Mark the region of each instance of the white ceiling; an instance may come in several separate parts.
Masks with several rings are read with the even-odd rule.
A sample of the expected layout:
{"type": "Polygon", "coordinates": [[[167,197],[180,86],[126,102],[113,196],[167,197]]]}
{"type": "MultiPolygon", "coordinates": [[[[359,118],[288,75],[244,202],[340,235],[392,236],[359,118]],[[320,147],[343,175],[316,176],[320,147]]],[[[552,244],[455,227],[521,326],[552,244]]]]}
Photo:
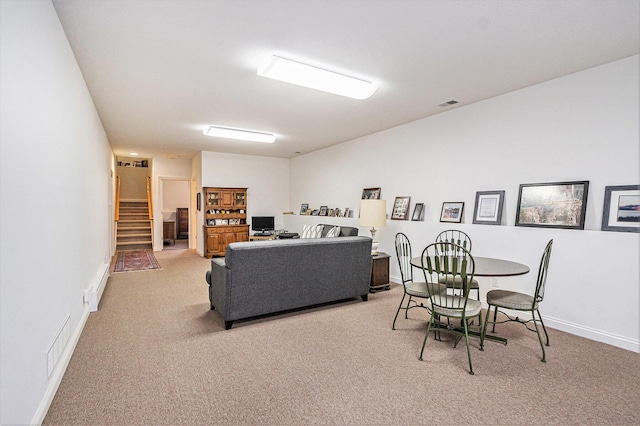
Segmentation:
{"type": "Polygon", "coordinates": [[[115,154],[125,156],[134,150],[144,157],[160,156],[190,158],[202,150],[288,158],[365,135],[639,53],[640,49],[640,1],[634,0],[178,0],[52,0],[88,86],[115,154]],[[256,69],[261,60],[272,53],[379,82],[379,89],[369,100],[355,100],[308,89],[257,76],[256,69]],[[273,132],[279,136],[275,144],[231,141],[204,136],[201,130],[212,124],[273,132]],[[454,99],[461,103],[445,108],[437,105],[454,99]]]}

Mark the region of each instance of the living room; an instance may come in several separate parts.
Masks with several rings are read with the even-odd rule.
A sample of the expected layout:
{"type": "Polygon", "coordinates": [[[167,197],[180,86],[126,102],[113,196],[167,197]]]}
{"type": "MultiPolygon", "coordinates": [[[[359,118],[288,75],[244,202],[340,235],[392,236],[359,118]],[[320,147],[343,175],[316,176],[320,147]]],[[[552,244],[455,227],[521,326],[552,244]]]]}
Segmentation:
{"type": "MultiPolygon", "coordinates": [[[[290,158],[202,151],[191,159],[152,158],[154,183],[167,176],[195,181],[196,192],[207,186],[248,187],[249,214],[273,214],[281,227],[298,233],[306,223],[319,223],[319,217],[297,215],[301,204],[353,209],[354,218],[321,218],[342,225],[360,227],[360,235],[369,235],[369,229],[359,225],[357,214],[363,188],[380,187],[389,212],[395,196],[411,196],[411,205],[425,203],[424,221],[389,220],[377,233],[381,251],[392,254],[395,232],[406,232],[418,248],[430,243],[439,231],[452,226],[439,221],[442,202],[465,202],[463,221],[455,226],[471,235],[476,253],[519,261],[535,269],[546,240],[555,239],[544,315],[549,327],[640,353],[639,284],[640,233],[601,231],[606,186],[638,184],[640,173],[639,115],[639,58],[637,54],[322,149],[290,158]],[[515,227],[515,218],[520,184],[589,180],[585,230],[515,227]],[[502,226],[490,226],[471,223],[476,191],[504,190],[506,194],[502,226]],[[610,291],[627,298],[605,300],[610,291]],[[582,305],[566,303],[580,298],[582,305]],[[602,317],[599,312],[616,312],[602,317]]],[[[83,295],[103,279],[113,256],[112,188],[115,158],[104,127],[54,9],[50,2],[2,2],[1,20],[2,88],[2,255],[0,423],[36,423],[42,419],[89,314],[83,295]],[[46,353],[61,329],[69,337],[60,354],[62,361],[48,368],[46,353]]],[[[521,288],[532,277],[502,279],[490,286],[521,288]]],[[[194,248],[201,254],[202,217],[197,215],[194,248]]],[[[399,270],[392,260],[390,275],[397,282],[399,270]]],[[[156,225],[156,242],[161,232],[156,225]]]]}

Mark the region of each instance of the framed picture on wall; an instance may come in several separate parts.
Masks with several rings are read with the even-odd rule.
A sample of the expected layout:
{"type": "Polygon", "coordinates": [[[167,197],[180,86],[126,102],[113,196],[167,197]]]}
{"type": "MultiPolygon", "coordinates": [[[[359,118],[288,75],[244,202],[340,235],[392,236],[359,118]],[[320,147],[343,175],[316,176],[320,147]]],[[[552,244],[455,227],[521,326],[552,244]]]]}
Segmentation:
{"type": "Polygon", "coordinates": [[[585,216],[589,181],[575,181],[569,182],[526,184],[520,184],[515,226],[526,226],[571,229],[584,229],[585,216]]]}
{"type": "Polygon", "coordinates": [[[477,192],[475,202],[473,221],[474,224],[500,225],[502,221],[502,215],[505,192],[503,189],[498,191],[487,191],[477,192]]]}
{"type": "Polygon", "coordinates": [[[327,216],[328,208],[327,206],[321,206],[320,208],[319,215],[322,216],[327,216]]]}
{"type": "Polygon", "coordinates": [[[305,203],[303,204],[301,204],[300,215],[306,215],[308,210],[309,210],[309,205],[305,203]]]}
{"type": "Polygon", "coordinates": [[[379,188],[364,188],[362,194],[362,199],[380,199],[381,192],[381,188],[377,187],[379,188]]]}
{"type": "Polygon", "coordinates": [[[640,232],[640,185],[625,185],[623,186],[606,186],[605,189],[602,224],[601,231],[607,231],[630,232],[640,232]]]}
{"type": "Polygon", "coordinates": [[[392,212],[391,219],[396,220],[407,220],[409,212],[410,202],[410,197],[408,196],[395,197],[394,206],[392,212]]]}
{"type": "Polygon", "coordinates": [[[461,223],[462,219],[462,215],[464,206],[464,202],[444,202],[442,206],[440,221],[441,222],[461,223]]]}
{"type": "Polygon", "coordinates": [[[414,209],[414,210],[411,221],[419,221],[423,220],[424,204],[425,203],[416,203],[414,209]]]}

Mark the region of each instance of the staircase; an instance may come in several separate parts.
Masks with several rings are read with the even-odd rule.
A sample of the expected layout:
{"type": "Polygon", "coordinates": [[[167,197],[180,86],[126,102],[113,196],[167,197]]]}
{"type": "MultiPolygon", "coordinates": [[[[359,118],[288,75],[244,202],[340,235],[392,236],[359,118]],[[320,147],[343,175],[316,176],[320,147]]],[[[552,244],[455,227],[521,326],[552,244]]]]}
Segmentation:
{"type": "Polygon", "coordinates": [[[152,249],[152,222],[149,218],[148,203],[145,201],[120,201],[119,212],[119,219],[117,223],[116,250],[135,250],[152,249]]]}

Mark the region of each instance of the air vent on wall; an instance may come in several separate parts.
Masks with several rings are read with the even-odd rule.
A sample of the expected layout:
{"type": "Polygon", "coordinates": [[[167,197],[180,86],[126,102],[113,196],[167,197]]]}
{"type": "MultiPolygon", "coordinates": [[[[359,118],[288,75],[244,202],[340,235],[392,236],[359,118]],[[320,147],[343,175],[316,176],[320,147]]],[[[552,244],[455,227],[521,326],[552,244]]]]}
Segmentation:
{"type": "Polygon", "coordinates": [[[455,100],[451,100],[449,101],[438,105],[441,107],[446,107],[459,103],[459,102],[455,100]]]}

